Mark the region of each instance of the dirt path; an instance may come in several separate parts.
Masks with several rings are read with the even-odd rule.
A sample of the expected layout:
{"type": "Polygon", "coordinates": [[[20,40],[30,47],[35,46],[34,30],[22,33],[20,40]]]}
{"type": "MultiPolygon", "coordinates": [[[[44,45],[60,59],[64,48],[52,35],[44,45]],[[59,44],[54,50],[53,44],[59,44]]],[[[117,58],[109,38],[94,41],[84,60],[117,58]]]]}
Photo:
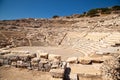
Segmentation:
{"type": "Polygon", "coordinates": [[[52,78],[50,74],[46,72],[43,72],[31,70],[23,69],[11,67],[7,67],[7,69],[5,66],[1,66],[3,67],[0,67],[0,80],[50,80],[52,78]]]}

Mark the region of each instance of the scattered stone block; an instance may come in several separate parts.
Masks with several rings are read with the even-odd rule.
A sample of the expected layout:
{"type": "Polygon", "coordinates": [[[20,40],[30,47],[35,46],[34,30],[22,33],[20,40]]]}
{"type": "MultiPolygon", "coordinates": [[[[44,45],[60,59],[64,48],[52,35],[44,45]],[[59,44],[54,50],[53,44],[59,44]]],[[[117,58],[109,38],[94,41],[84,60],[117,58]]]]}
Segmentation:
{"type": "Polygon", "coordinates": [[[78,58],[76,57],[69,57],[66,61],[66,62],[71,63],[78,63],[78,58]]]}
{"type": "Polygon", "coordinates": [[[52,64],[51,69],[55,69],[59,68],[59,65],[57,64],[52,64]]]}
{"type": "Polygon", "coordinates": [[[17,61],[17,67],[22,67],[23,65],[23,61],[17,61]]]}
{"type": "Polygon", "coordinates": [[[31,59],[31,63],[39,63],[40,59],[41,58],[34,57],[36,58],[31,59]]]}
{"type": "Polygon", "coordinates": [[[31,68],[34,70],[39,70],[39,63],[31,63],[31,68]]]}
{"type": "Polygon", "coordinates": [[[71,73],[69,76],[70,80],[78,80],[78,75],[76,74],[71,73]]]}
{"type": "Polygon", "coordinates": [[[44,71],[44,64],[40,62],[39,62],[38,66],[38,70],[43,71],[44,71]]]}
{"type": "Polygon", "coordinates": [[[37,70],[39,70],[39,63],[40,59],[36,57],[32,59],[31,62],[32,69],[37,70]]]}
{"type": "Polygon", "coordinates": [[[12,61],[16,61],[20,58],[16,55],[12,54],[8,54],[4,55],[4,64],[6,65],[10,65],[12,61]]]}
{"type": "Polygon", "coordinates": [[[17,61],[17,67],[23,68],[27,68],[32,66],[31,65],[29,61],[27,62],[21,61],[17,61]]]}
{"type": "Polygon", "coordinates": [[[82,57],[84,58],[80,57],[79,59],[79,63],[82,64],[87,65],[92,64],[92,60],[88,57],[82,57]]]}
{"type": "Polygon", "coordinates": [[[48,59],[51,61],[57,60],[61,61],[61,56],[60,55],[50,54],[49,53],[48,59]]]}
{"type": "Polygon", "coordinates": [[[42,51],[41,53],[37,53],[37,57],[40,58],[48,59],[48,53],[43,53],[42,51]]]}
{"type": "Polygon", "coordinates": [[[59,68],[61,63],[59,60],[55,59],[53,59],[55,60],[51,62],[52,66],[50,67],[53,69],[59,68]]]}
{"type": "Polygon", "coordinates": [[[21,60],[27,62],[25,61],[30,61],[31,60],[27,54],[19,54],[18,57],[19,55],[19,60],[21,60]]]}
{"type": "Polygon", "coordinates": [[[51,69],[50,72],[51,76],[55,78],[63,78],[64,76],[64,71],[66,70],[62,69],[51,69]]]}
{"type": "Polygon", "coordinates": [[[103,63],[104,61],[102,58],[96,57],[97,58],[93,57],[95,58],[90,58],[93,64],[94,63],[103,63]]]}
{"type": "Polygon", "coordinates": [[[6,65],[11,65],[11,61],[8,59],[4,59],[4,60],[3,64],[6,65]]]}
{"type": "Polygon", "coordinates": [[[17,62],[13,61],[12,63],[11,61],[11,66],[17,67],[15,66],[17,66],[17,62]]]}
{"type": "Polygon", "coordinates": [[[49,72],[51,68],[51,64],[47,63],[48,64],[44,64],[45,71],[48,72],[49,72]]]}
{"type": "Polygon", "coordinates": [[[0,55],[10,54],[9,53],[11,52],[8,50],[0,50],[0,55]]]}

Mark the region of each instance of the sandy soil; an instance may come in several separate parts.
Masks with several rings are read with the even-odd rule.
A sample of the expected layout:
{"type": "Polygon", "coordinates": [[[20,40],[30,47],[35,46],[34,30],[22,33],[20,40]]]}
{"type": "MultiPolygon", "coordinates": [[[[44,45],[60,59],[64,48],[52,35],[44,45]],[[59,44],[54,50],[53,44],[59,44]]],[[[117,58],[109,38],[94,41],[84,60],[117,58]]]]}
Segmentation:
{"type": "Polygon", "coordinates": [[[0,80],[51,80],[51,78],[52,78],[50,74],[46,72],[43,72],[31,70],[23,69],[19,68],[9,67],[2,66],[1,68],[0,66],[0,80]]]}

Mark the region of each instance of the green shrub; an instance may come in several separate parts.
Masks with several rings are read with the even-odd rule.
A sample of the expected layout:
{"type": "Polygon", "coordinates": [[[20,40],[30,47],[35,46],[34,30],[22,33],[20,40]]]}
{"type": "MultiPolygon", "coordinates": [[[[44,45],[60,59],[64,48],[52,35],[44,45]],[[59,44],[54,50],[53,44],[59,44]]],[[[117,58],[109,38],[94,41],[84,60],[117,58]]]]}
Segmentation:
{"type": "Polygon", "coordinates": [[[87,14],[89,16],[94,15],[99,12],[96,10],[98,9],[93,9],[89,10],[87,14]]]}
{"type": "Polygon", "coordinates": [[[114,6],[113,5],[112,10],[120,10],[120,6],[116,6],[118,5],[114,6]]]}
{"type": "Polygon", "coordinates": [[[100,8],[101,14],[110,14],[111,13],[111,9],[107,8],[100,8]]]}
{"type": "Polygon", "coordinates": [[[55,15],[51,18],[59,18],[59,16],[57,15],[55,15]]]}

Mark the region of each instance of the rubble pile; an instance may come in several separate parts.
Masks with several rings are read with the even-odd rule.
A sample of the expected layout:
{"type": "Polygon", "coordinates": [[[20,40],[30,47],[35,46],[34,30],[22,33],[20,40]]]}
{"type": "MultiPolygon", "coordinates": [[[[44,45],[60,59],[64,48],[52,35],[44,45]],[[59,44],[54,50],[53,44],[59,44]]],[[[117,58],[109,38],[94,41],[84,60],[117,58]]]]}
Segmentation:
{"type": "Polygon", "coordinates": [[[2,51],[1,49],[0,58],[0,66],[7,65],[12,66],[18,68],[22,68],[31,70],[35,70],[45,72],[49,72],[52,74],[50,75],[56,78],[62,78],[64,77],[64,73],[66,68],[67,63],[63,61],[61,61],[61,56],[59,55],[50,54],[41,52],[42,53],[38,52],[40,53],[31,53],[27,51],[12,51],[4,50],[2,51]]]}
{"type": "Polygon", "coordinates": [[[101,68],[102,74],[103,79],[106,80],[119,80],[120,78],[120,58],[119,54],[115,54],[111,56],[113,57],[112,58],[105,61],[102,66],[101,68]]]}

